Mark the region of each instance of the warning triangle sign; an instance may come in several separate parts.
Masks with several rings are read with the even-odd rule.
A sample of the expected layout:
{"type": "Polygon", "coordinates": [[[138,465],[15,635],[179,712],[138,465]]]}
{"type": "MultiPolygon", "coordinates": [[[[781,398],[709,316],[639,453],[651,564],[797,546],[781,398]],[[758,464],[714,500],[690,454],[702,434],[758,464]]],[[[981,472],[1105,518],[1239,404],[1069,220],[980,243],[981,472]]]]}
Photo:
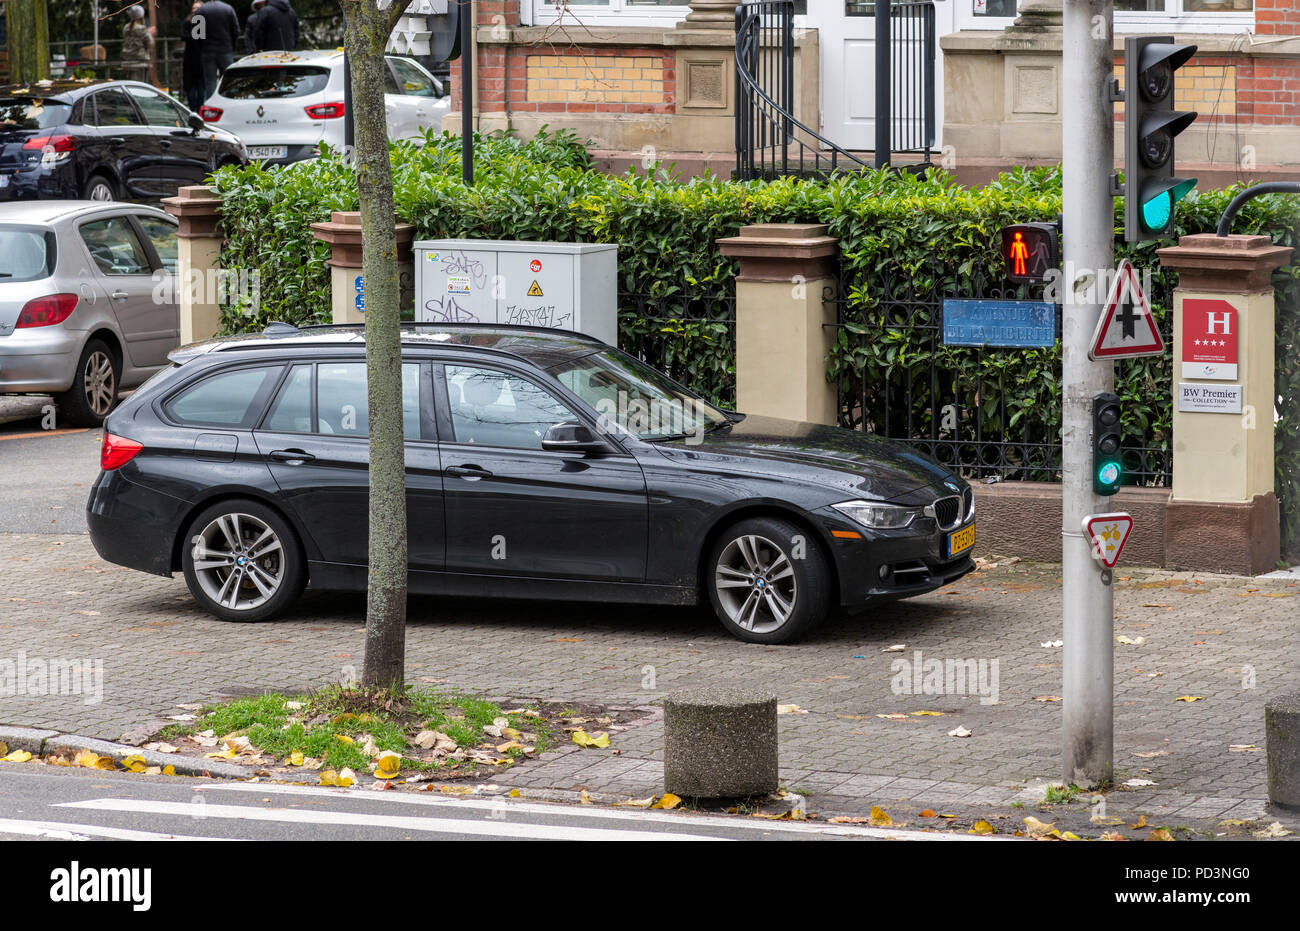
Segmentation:
{"type": "Polygon", "coordinates": [[[534,280],[528,290],[526,295],[534,297],[540,297],[544,296],[543,291],[538,281],[534,280]]]}
{"type": "Polygon", "coordinates": [[[1133,526],[1133,519],[1129,514],[1122,512],[1086,515],[1083,520],[1084,533],[1089,537],[1092,556],[1107,568],[1114,568],[1133,526]]]}
{"type": "Polygon", "coordinates": [[[1089,355],[1090,360],[1128,358],[1163,354],[1164,343],[1150,309],[1149,301],[1130,262],[1125,258],[1119,264],[1104,307],[1091,341],[1089,355]]]}

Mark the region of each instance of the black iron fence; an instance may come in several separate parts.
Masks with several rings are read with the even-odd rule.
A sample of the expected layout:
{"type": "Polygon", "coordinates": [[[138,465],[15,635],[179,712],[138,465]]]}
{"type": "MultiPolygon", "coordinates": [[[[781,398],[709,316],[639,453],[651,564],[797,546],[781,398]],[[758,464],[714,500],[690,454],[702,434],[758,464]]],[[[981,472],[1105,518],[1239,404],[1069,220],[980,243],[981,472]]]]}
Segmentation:
{"type": "Polygon", "coordinates": [[[735,405],[735,306],[734,285],[725,291],[706,290],[685,279],[678,282],[659,283],[660,291],[653,295],[619,293],[620,347],[664,372],[718,404],[730,408],[735,405]]]}
{"type": "MultiPolygon", "coordinates": [[[[736,7],[736,176],[744,181],[794,174],[822,174],[870,167],[867,161],[795,118],[794,43],[794,14],[801,11],[794,0],[754,0],[736,7]]],[[[921,154],[928,165],[936,141],[936,32],[933,0],[897,3],[851,3],[850,14],[876,17],[876,166],[889,164],[893,153],[921,154]]]]}
{"type": "MultiPolygon", "coordinates": [[[[963,277],[936,265],[925,275],[888,274],[872,286],[874,298],[869,307],[853,298],[842,272],[834,299],[837,309],[835,358],[848,362],[836,373],[840,426],[872,432],[907,444],[971,479],[1059,482],[1061,478],[1060,356],[1057,351],[945,346],[943,332],[944,298],[1007,300],[1040,299],[1024,286],[1012,286],[982,270],[963,277]]],[[[1172,438],[1168,429],[1147,423],[1141,437],[1125,436],[1124,467],[1131,485],[1170,486],[1172,465],[1172,438]]],[[[1151,301],[1161,322],[1166,347],[1171,346],[1172,284],[1160,278],[1151,281],[1151,301]]],[[[1169,371],[1153,382],[1152,389],[1167,391],[1169,371]]],[[[1173,365],[1168,347],[1162,364],[1167,371],[1173,365]]],[[[1117,373],[1122,377],[1126,366],[1140,363],[1120,361],[1117,373]]]]}

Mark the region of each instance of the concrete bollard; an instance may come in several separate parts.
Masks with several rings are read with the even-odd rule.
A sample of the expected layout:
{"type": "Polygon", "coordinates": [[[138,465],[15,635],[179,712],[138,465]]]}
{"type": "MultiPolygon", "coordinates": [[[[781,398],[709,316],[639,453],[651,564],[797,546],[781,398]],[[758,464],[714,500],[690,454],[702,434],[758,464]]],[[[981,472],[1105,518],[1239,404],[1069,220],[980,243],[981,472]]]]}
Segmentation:
{"type": "Polygon", "coordinates": [[[1265,727],[1267,762],[1267,786],[1270,803],[1284,809],[1300,812],[1300,692],[1277,696],[1265,704],[1265,727]]]}
{"type": "Polygon", "coordinates": [[[680,690],[665,699],[665,790],[683,797],[713,798],[740,797],[768,794],[778,790],[778,777],[776,697],[768,693],[740,689],[704,687],[680,690]]]}

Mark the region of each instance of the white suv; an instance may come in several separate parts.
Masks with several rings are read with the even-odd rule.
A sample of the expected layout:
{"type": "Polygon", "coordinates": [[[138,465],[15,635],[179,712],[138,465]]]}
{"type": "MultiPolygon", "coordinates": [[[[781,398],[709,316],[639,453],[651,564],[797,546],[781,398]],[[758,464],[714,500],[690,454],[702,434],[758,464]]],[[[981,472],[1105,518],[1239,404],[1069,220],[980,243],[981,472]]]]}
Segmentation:
{"type": "MultiPolygon", "coordinates": [[[[201,118],[237,134],[247,146],[249,157],[270,164],[290,163],[316,155],[321,142],[341,150],[344,142],[344,55],[340,49],[295,52],[271,51],[246,56],[233,63],[224,73],[216,91],[199,110],[201,118]]],[[[416,138],[424,128],[439,130],[451,103],[440,81],[410,58],[386,56],[386,116],[390,139],[416,138]]]]}

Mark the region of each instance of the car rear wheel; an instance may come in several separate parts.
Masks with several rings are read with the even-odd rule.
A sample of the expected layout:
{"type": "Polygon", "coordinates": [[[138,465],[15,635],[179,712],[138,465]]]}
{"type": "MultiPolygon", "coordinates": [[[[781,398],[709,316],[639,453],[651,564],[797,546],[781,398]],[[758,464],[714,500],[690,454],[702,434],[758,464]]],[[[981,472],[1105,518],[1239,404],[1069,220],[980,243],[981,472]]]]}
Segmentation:
{"type": "Polygon", "coordinates": [[[713,545],[706,566],[706,580],[712,605],[720,621],[735,637],[748,642],[773,644],[787,642],[806,634],[825,619],[832,599],[833,579],[821,546],[797,525],[775,518],[752,518],[741,521],[726,530],[713,545]]]}
{"type": "Polygon", "coordinates": [[[186,583],[193,596],[208,613],[229,621],[262,621],[282,613],[301,593],[306,581],[305,562],[294,531],[284,518],[267,506],[251,500],[232,500],[219,503],[205,510],[191,523],[182,561],[186,583]]]}
{"type": "Polygon", "coordinates": [[[112,181],[105,176],[97,174],[88,179],[83,188],[83,199],[105,202],[117,200],[116,189],[112,181]]]}
{"type": "Polygon", "coordinates": [[[91,339],[86,344],[79,359],[72,387],[55,398],[61,421],[64,425],[93,427],[101,425],[116,401],[120,375],[120,365],[117,356],[107,344],[98,339],[91,339]]]}

